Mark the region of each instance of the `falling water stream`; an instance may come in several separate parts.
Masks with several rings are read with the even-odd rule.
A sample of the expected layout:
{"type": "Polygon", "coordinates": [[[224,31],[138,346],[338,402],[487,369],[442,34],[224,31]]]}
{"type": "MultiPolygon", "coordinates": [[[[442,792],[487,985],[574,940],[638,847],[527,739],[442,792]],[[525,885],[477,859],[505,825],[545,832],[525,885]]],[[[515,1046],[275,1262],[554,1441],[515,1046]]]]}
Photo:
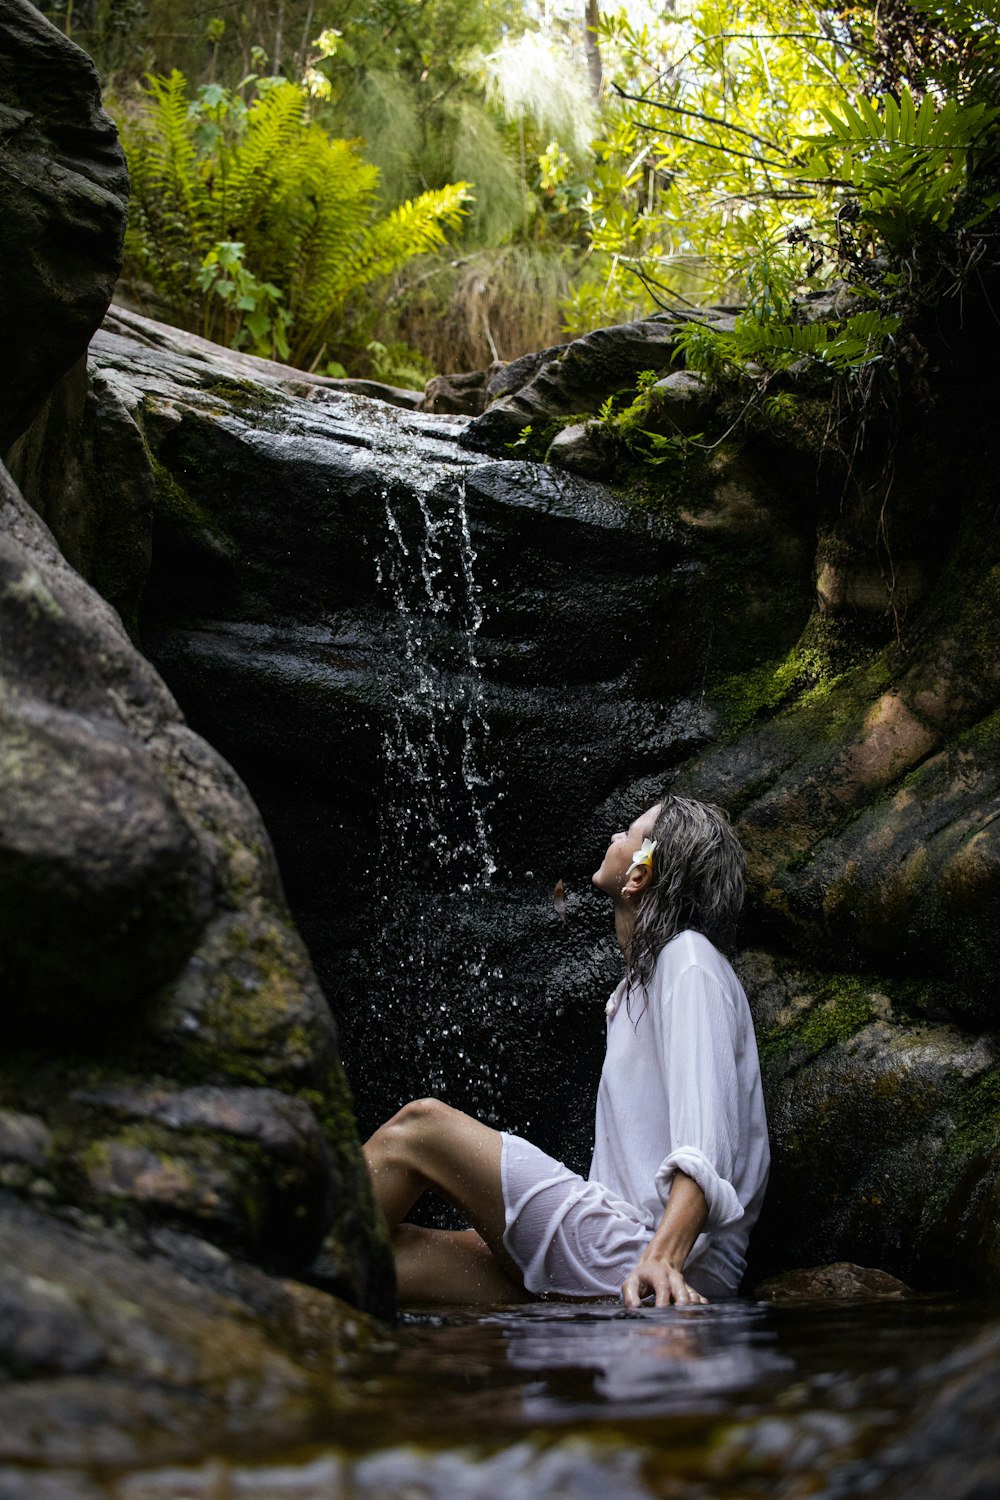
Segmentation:
{"type": "MultiPolygon", "coordinates": [[[[409,1090],[401,1083],[398,1104],[409,1094],[453,1095],[456,1076],[462,1078],[462,1104],[487,1117],[496,1117],[496,1095],[503,1082],[495,1046],[482,1045],[491,1024],[491,999],[504,979],[502,966],[493,960],[481,917],[498,867],[489,809],[504,797],[502,768],[491,753],[477,638],[485,616],[468,516],[465,475],[454,463],[423,463],[418,471],[400,455],[391,427],[379,449],[381,479],[378,496],[385,525],[375,543],[375,577],[382,608],[395,623],[396,653],[387,670],[388,705],[381,736],[383,780],[377,815],[378,898],[368,944],[360,956],[368,987],[377,984],[377,1016],[408,1063],[409,1090]]],[[[363,1038],[359,1067],[384,1068],[377,1037],[363,1038]]]]}
{"type": "Polygon", "coordinates": [[[494,779],[484,773],[487,739],[476,638],[483,616],[473,569],[475,558],[468,525],[464,479],[454,478],[429,493],[417,491],[420,526],[407,542],[389,483],[383,486],[386,528],[384,549],[376,560],[376,580],[402,624],[403,677],[396,690],[383,740],[387,791],[380,810],[380,837],[385,856],[405,860],[411,871],[445,888],[456,882],[465,893],[475,884],[488,885],[497,868],[487,827],[484,799],[494,779]]]}

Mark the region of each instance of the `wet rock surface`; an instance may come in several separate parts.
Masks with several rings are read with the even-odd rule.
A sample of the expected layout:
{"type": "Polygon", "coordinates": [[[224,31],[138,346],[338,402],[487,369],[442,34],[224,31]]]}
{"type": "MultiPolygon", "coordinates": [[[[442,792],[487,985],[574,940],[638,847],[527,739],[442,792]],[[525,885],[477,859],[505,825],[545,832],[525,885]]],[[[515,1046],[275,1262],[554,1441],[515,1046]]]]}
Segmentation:
{"type": "MultiPolygon", "coordinates": [[[[573,414],[595,413],[608,394],[634,387],[639,372],[653,370],[668,374],[673,363],[673,336],[686,316],[666,314],[615,327],[598,329],[566,345],[523,357],[493,378],[487,388],[489,402],[486,410],[470,424],[461,442],[470,448],[501,454],[527,425],[543,430],[573,414]]],[[[696,316],[721,328],[732,326],[732,318],[722,310],[702,309],[696,316]]]]}
{"type": "Polygon", "coordinates": [[[847,1262],[839,1262],[831,1265],[792,1270],[760,1283],[753,1293],[760,1300],[775,1303],[824,1300],[899,1298],[913,1291],[902,1280],[876,1268],[858,1266],[847,1262]]]}
{"type": "Polygon", "coordinates": [[[25,427],[57,381],[84,352],[107,307],[120,266],[129,190],[124,158],[112,120],[101,108],[99,81],[91,59],[25,0],[3,0],[0,10],[0,123],[4,144],[0,170],[4,208],[0,231],[0,260],[4,269],[4,337],[0,360],[0,387],[5,392],[0,422],[0,456],[25,427]]]}
{"type": "MultiPolygon", "coordinates": [[[[343,1032],[364,1129],[412,1096],[434,1091],[585,1166],[600,1045],[599,1005],[616,978],[615,952],[588,878],[608,833],[668,782],[730,808],[749,852],[756,948],[743,959],[762,1047],[776,1156],[769,1211],[757,1234],[755,1273],[848,1257],[938,1285],[967,1270],[989,1283],[994,1273],[996,1007],[991,733],[996,664],[988,649],[992,551],[975,498],[926,599],[908,646],[828,622],[815,583],[833,544],[823,488],[804,496],[810,443],[765,434],[711,453],[675,505],[650,512],[628,491],[516,457],[488,458],[466,439],[480,419],[393,411],[116,311],[91,348],[90,401],[80,420],[92,446],[63,433],[81,495],[95,488],[91,450],[125,476],[143,452],[131,516],[150,493],[144,589],[125,608],[194,722],[247,777],[277,844],[291,900],[343,1032]],[[550,899],[557,877],[569,893],[562,911],[550,899]],[[536,1040],[527,1054],[520,1041],[527,1015],[536,1040]]],[[[577,378],[600,394],[669,359],[669,327],[658,321],[535,357],[492,377],[494,404],[558,385],[568,410],[577,378]]],[[[670,376],[653,404],[704,407],[705,395],[670,376]]],[[[37,424],[19,459],[30,490],[40,471],[29,453],[46,448],[37,424]]],[[[860,499],[840,517],[844,557],[864,518],[860,499]]],[[[178,1038],[178,1009],[162,1035],[178,1038]]]]}
{"type": "Polygon", "coordinates": [[[187,728],[161,679],[130,643],[113,611],[74,573],[4,472],[0,476],[0,659],[4,688],[0,846],[4,1059],[0,1065],[5,1113],[0,1138],[3,1181],[38,1200],[82,1203],[104,1217],[191,1225],[232,1248],[285,1264],[307,1264],[329,1230],[337,1246],[341,1291],[383,1307],[391,1283],[354,1137],[330,1013],[287,915],[269,840],[245,789],[222,759],[187,728]]]}
{"type": "Polygon", "coordinates": [[[373,1341],[373,1327],[359,1314],[302,1284],[280,1281],[200,1240],[160,1232],[147,1239],[64,1223],[18,1204],[7,1197],[0,1201],[0,1467],[0,1493],[17,1493],[77,1495],[73,1471],[88,1494],[86,1471],[129,1468],[158,1454],[160,1461],[184,1461],[237,1440],[252,1444],[261,1428],[303,1437],[347,1408],[338,1374],[348,1360],[373,1341]],[[57,1479],[43,1473],[41,1482],[7,1467],[22,1463],[71,1471],[60,1493],[57,1479]]]}

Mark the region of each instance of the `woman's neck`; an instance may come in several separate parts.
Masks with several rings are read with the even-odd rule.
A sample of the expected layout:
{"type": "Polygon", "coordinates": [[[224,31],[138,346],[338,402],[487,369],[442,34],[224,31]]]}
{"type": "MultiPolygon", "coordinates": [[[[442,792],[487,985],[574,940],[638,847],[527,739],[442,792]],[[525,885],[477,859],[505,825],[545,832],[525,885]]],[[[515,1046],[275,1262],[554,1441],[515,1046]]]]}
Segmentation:
{"type": "Polygon", "coordinates": [[[623,901],[616,899],[614,903],[614,913],[615,935],[619,946],[627,958],[635,922],[635,917],[633,909],[623,901]]]}

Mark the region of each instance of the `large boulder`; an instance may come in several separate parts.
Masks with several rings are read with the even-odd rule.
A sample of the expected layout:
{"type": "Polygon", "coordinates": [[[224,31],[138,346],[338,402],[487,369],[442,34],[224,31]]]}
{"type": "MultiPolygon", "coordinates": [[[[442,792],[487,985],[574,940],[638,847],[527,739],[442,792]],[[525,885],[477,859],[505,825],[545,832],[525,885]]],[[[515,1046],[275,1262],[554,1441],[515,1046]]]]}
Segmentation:
{"type": "Polygon", "coordinates": [[[181,778],[167,767],[181,757],[183,732],[169,694],[123,636],[108,606],[62,564],[59,555],[2,470],[0,477],[0,648],[5,692],[0,770],[0,963],[6,1036],[37,1041],[61,1031],[69,1041],[121,1021],[141,998],[175,976],[211,912],[214,859],[185,815],[181,778]],[[154,725],[162,729],[151,756],[147,735],[154,725]]]}
{"type": "Polygon", "coordinates": [[[461,441],[466,447],[501,454],[526,427],[538,434],[551,433],[575,414],[594,414],[608,396],[633,389],[640,372],[669,373],[675,361],[674,336],[692,316],[718,329],[732,328],[732,316],[723,309],[705,308],[692,313],[662,314],[628,324],[596,329],[569,344],[525,356],[492,374],[486,389],[487,409],[470,424],[461,441]]]}
{"type": "Polygon", "coordinates": [[[132,646],[116,614],[63,560],[51,535],[0,469],[0,679],[2,686],[0,889],[3,1060],[0,1073],[4,1106],[25,1124],[10,1135],[11,1183],[38,1200],[80,1203],[112,1220],[185,1224],[237,1251],[287,1265],[307,1265],[330,1232],[330,1277],[346,1295],[384,1308],[391,1293],[391,1276],[359,1154],[330,1012],[286,911],[270,842],[246,790],[224,761],[188,728],[160,677],[132,646]],[[67,1074],[63,1056],[80,1055],[67,1074]]]}
{"type": "Polygon", "coordinates": [[[2,0],[0,7],[0,195],[4,201],[0,225],[0,263],[3,267],[3,346],[0,350],[0,388],[4,393],[0,422],[0,456],[23,430],[59,378],[81,357],[108,307],[120,266],[127,210],[128,182],[124,158],[113,123],[102,109],[97,71],[88,56],[45,18],[29,0],[2,0]]]}

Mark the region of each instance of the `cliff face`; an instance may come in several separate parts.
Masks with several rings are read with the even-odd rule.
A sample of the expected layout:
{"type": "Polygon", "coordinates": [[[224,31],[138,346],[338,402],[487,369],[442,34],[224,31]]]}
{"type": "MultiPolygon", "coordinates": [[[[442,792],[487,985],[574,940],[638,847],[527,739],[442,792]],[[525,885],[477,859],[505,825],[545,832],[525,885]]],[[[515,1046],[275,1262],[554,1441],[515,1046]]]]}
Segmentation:
{"type": "MultiPolygon", "coordinates": [[[[335,1351],[348,1354],[362,1327],[335,1297],[286,1284],[249,1264],[313,1273],[326,1287],[371,1310],[392,1307],[392,1261],[370,1197],[330,1013],[286,907],[269,838],[247,791],[229,765],[187,726],[168,688],[129,638],[117,613],[67,561],[52,534],[0,465],[0,1173],[5,1317],[0,1352],[5,1370],[28,1379],[29,1395],[6,1383],[3,1460],[42,1456],[53,1443],[73,1463],[100,1448],[126,1457],[159,1432],[165,1455],[199,1451],[203,1436],[247,1429],[237,1410],[254,1387],[274,1417],[299,1432],[336,1397],[335,1351]],[[59,1381],[81,1375],[80,1404],[38,1431],[36,1414],[58,1406],[59,1381]],[[120,1327],[127,1292],[134,1335],[120,1327]]],[[[88,59],[26,3],[4,0],[0,13],[4,212],[0,240],[3,269],[3,450],[58,390],[86,390],[82,356],[110,301],[124,226],[127,177],[112,122],[100,111],[96,76],[88,59]]],[[[115,519],[117,556],[133,581],[145,570],[144,478],[117,509],[97,452],[87,495],[60,466],[50,467],[38,506],[66,519],[69,553],[115,519]]]]}
{"type": "Polygon", "coordinates": [[[78,358],[103,317],[120,268],[129,181],[114,124],[101,108],[99,79],[91,60],[24,0],[5,0],[2,11],[3,41],[0,51],[0,125],[3,135],[0,179],[4,208],[0,229],[0,262],[4,267],[2,348],[0,352],[0,387],[4,392],[0,447],[2,453],[36,412],[54,383],[78,358]]]}
{"type": "Polygon", "coordinates": [[[234,760],[266,814],[299,924],[336,1012],[366,1125],[409,1096],[434,1090],[584,1165],[601,1037],[597,1009],[616,973],[605,913],[587,883],[605,834],[666,783],[727,806],[748,849],[752,896],[740,965],[755,1007],[776,1157],[768,1210],[755,1244],[757,1271],[847,1257],[932,1284],[996,1281],[997,951],[995,552],[989,466],[971,464],[959,506],[943,479],[957,461],[933,407],[900,436],[877,426],[848,483],[836,457],[816,462],[829,396],[820,385],[792,386],[783,424],[713,445],[729,419],[718,398],[668,374],[641,415],[648,429],[691,431],[693,401],[705,443],[659,491],[585,414],[648,368],[669,372],[670,323],[606,331],[509,372],[485,416],[471,420],[398,412],[114,310],[91,346],[87,387],[64,386],[11,458],[30,495],[116,598],[199,729],[234,760]],[[537,431],[575,424],[584,440],[553,444],[549,465],[521,458],[526,411],[537,431]],[[47,500],[43,475],[56,466],[81,500],[70,520],[47,500]],[[441,738],[434,763],[412,759],[417,731],[441,738]],[[892,448],[896,499],[885,513],[883,475],[892,448]],[[425,793],[439,773],[452,787],[449,807],[425,793]],[[471,594],[434,581],[468,570],[471,594]],[[565,913],[549,897],[557,876],[568,891],[565,913]],[[475,844],[476,796],[487,844],[475,844]]]}

